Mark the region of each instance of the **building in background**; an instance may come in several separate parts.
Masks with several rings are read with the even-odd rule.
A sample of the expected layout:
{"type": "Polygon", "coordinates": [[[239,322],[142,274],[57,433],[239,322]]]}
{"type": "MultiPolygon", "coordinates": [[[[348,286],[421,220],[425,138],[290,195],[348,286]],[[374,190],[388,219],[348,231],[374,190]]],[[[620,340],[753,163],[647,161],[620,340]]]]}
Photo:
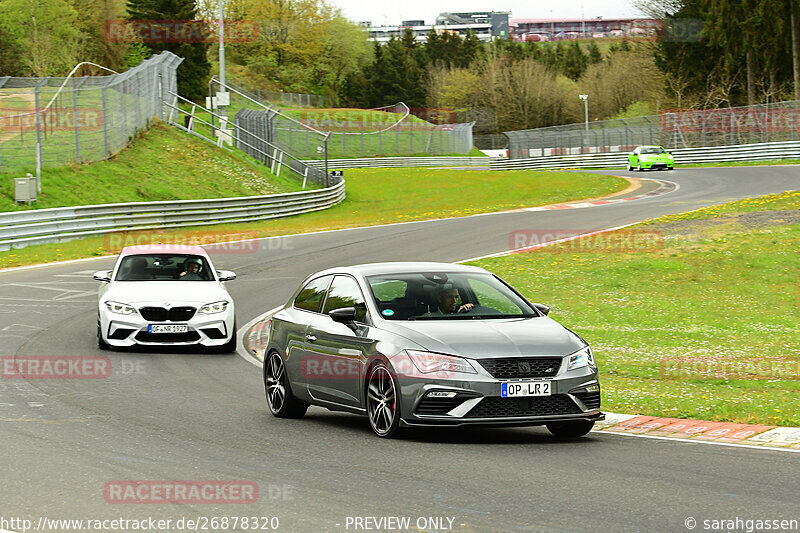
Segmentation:
{"type": "Polygon", "coordinates": [[[407,20],[396,26],[372,26],[370,22],[359,22],[369,30],[370,40],[385,43],[393,37],[400,38],[406,29],[410,29],[418,42],[424,42],[432,29],[438,33],[457,33],[463,37],[470,29],[481,41],[489,42],[496,38],[510,38],[516,41],[546,41],[614,37],[642,37],[655,36],[659,29],[659,23],[656,19],[636,18],[627,18],[605,19],[601,17],[592,19],[560,19],[526,18],[511,19],[511,12],[482,11],[462,13],[439,13],[433,25],[426,25],[422,19],[407,20]]]}
{"type": "Polygon", "coordinates": [[[360,23],[368,28],[370,35],[370,40],[384,43],[389,41],[392,37],[400,38],[406,29],[411,29],[417,41],[425,41],[429,33],[432,29],[438,33],[457,33],[464,37],[469,29],[482,41],[491,42],[495,37],[508,38],[510,34],[510,12],[481,11],[483,12],[457,13],[440,13],[433,25],[426,25],[423,20],[411,20],[403,21],[399,26],[372,26],[368,23],[360,23]]]}
{"type": "Polygon", "coordinates": [[[548,41],[570,39],[579,39],[613,37],[642,37],[655,36],[659,28],[659,23],[656,19],[636,18],[628,18],[606,19],[601,18],[589,19],[555,19],[533,18],[519,18],[511,20],[511,33],[515,41],[548,41]]]}

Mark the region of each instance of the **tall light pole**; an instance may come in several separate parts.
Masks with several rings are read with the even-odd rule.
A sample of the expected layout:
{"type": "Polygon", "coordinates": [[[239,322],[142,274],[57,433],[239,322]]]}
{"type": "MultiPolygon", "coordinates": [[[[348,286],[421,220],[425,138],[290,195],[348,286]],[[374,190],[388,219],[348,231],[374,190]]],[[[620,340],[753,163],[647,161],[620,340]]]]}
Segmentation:
{"type": "Polygon", "coordinates": [[[585,106],[585,128],[588,133],[589,130],[588,109],[588,99],[589,95],[587,94],[580,94],[579,96],[582,101],[583,99],[585,106]]]}
{"type": "Polygon", "coordinates": [[[584,3],[582,0],[581,5],[581,39],[585,38],[585,22],[584,7],[584,3]]]}
{"type": "MultiPolygon", "coordinates": [[[[225,61],[224,34],[224,0],[219,0],[219,58],[220,80],[221,83],[220,92],[226,92],[225,61]]],[[[224,105],[219,107],[220,114],[223,118],[226,117],[226,110],[224,105]]],[[[223,129],[226,124],[222,124],[223,129]]]]}

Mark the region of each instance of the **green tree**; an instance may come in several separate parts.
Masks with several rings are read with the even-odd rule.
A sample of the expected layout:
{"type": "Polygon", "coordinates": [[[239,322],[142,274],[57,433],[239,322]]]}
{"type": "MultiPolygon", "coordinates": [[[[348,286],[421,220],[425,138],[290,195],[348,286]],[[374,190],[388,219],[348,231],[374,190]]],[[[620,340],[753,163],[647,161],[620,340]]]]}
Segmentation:
{"type": "Polygon", "coordinates": [[[591,41],[588,48],[588,64],[595,64],[599,63],[603,61],[603,55],[598,45],[593,41],[591,41]]]}
{"type": "Polygon", "coordinates": [[[589,59],[578,42],[574,40],[567,48],[563,57],[562,70],[563,74],[574,81],[578,81],[585,71],[588,65],[589,59]]]}
{"type": "Polygon", "coordinates": [[[33,76],[64,76],[80,61],[80,50],[84,37],[76,25],[78,13],[66,0],[0,0],[0,34],[3,38],[2,55],[6,56],[15,52],[20,55],[13,57],[7,57],[2,61],[13,70],[3,71],[5,75],[33,76]]]}
{"type": "MultiPolygon", "coordinates": [[[[178,82],[178,92],[187,99],[198,101],[207,95],[211,68],[207,55],[209,45],[205,43],[147,43],[146,46],[154,52],[169,51],[185,59],[177,69],[178,82]]],[[[197,16],[197,10],[194,0],[127,0],[127,11],[129,20],[163,20],[184,21],[195,20],[197,16]]]]}

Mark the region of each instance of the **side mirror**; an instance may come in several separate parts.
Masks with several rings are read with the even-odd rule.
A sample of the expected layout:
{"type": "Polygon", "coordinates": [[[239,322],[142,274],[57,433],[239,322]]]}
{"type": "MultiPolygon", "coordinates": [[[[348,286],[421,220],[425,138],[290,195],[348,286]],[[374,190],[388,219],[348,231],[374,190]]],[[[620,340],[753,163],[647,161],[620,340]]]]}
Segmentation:
{"type": "Polygon", "coordinates": [[[356,331],[355,318],[356,311],[354,307],[348,307],[344,308],[340,308],[332,310],[328,313],[329,315],[335,322],[342,323],[355,332],[356,331]]]}
{"type": "Polygon", "coordinates": [[[112,271],[110,270],[108,271],[98,271],[93,274],[93,279],[97,281],[104,282],[110,282],[111,280],[112,271]]]}
{"type": "Polygon", "coordinates": [[[237,278],[235,272],[227,270],[218,270],[217,273],[218,277],[221,282],[231,281],[237,278]]]}
{"type": "Polygon", "coordinates": [[[540,312],[544,315],[546,316],[549,314],[550,308],[549,306],[543,304],[535,303],[532,305],[540,312]]]}

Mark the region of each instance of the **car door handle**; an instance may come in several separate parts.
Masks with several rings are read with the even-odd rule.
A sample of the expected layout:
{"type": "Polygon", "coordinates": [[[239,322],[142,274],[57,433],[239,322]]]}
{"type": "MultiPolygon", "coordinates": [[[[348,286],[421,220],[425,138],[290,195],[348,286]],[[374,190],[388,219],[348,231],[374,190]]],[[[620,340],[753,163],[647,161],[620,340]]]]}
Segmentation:
{"type": "Polygon", "coordinates": [[[315,342],[317,339],[317,337],[313,335],[308,334],[304,337],[310,342],[315,342]]]}

